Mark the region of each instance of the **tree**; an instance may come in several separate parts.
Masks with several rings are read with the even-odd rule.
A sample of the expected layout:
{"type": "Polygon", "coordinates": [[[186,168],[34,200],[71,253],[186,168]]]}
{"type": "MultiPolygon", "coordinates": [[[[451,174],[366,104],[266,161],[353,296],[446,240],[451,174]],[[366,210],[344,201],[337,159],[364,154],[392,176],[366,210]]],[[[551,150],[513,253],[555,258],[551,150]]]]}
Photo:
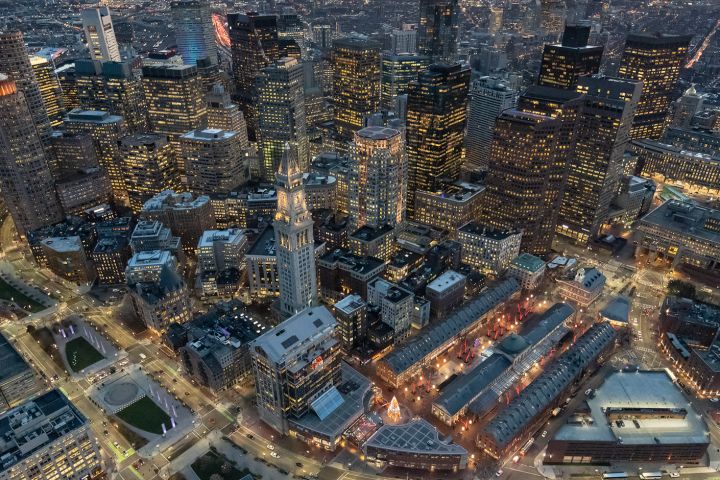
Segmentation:
{"type": "Polygon", "coordinates": [[[696,289],[694,285],[690,283],[680,280],[672,280],[668,283],[667,288],[668,294],[675,296],[691,299],[696,299],[696,289]]]}

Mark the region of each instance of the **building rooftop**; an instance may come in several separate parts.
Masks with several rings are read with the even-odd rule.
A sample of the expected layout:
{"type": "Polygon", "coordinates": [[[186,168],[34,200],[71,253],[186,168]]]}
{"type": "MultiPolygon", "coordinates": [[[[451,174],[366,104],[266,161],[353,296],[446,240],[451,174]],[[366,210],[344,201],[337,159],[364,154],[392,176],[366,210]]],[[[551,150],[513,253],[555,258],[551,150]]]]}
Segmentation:
{"type": "Polygon", "coordinates": [[[437,429],[421,417],[401,425],[384,425],[373,434],[365,443],[364,448],[373,447],[414,454],[433,455],[467,455],[467,450],[461,446],[453,443],[451,438],[442,439],[437,429]]]}
{"type": "Polygon", "coordinates": [[[244,312],[244,303],[238,300],[232,300],[227,302],[221,302],[215,305],[205,314],[201,315],[182,325],[188,332],[188,346],[201,353],[205,351],[209,352],[224,347],[236,349],[254,340],[266,331],[267,326],[244,312]]]}
{"type": "Polygon", "coordinates": [[[362,308],[366,305],[365,301],[358,294],[352,294],[345,297],[339,301],[334,304],[334,308],[348,315],[352,314],[356,311],[362,308]]]}
{"type": "Polygon", "coordinates": [[[276,249],[274,229],[270,224],[262,232],[247,252],[247,255],[262,256],[276,256],[276,249]]]}
{"type": "Polygon", "coordinates": [[[644,225],[655,226],[681,236],[693,237],[699,240],[716,244],[720,244],[720,210],[713,209],[675,200],[669,200],[653,210],[640,220],[640,229],[644,225]]]}
{"type": "Polygon", "coordinates": [[[396,136],[400,135],[400,132],[396,129],[379,126],[370,126],[359,130],[356,133],[357,136],[373,140],[388,140],[396,136]]]}
{"type": "Polygon", "coordinates": [[[545,262],[540,258],[536,256],[529,253],[522,253],[512,261],[512,265],[529,272],[534,273],[540,270],[545,266],[545,262]]]}
{"type": "Polygon", "coordinates": [[[57,389],[53,389],[6,412],[0,416],[0,460],[1,464],[0,471],[4,472],[31,455],[86,424],[86,419],[74,405],[57,389]]]}
{"type": "Polygon", "coordinates": [[[553,437],[553,441],[576,441],[609,442],[638,445],[677,444],[709,442],[707,427],[698,413],[694,411],[691,404],[665,370],[651,371],[615,372],[608,376],[592,398],[585,399],[590,411],[587,420],[581,423],[563,425],[553,437]]]}
{"type": "Polygon", "coordinates": [[[282,363],[289,353],[310,342],[315,338],[335,329],[336,321],[333,315],[323,306],[308,308],[294,315],[256,339],[253,343],[254,348],[261,349],[270,360],[277,364],[282,363]]]}
{"type": "Polygon", "coordinates": [[[121,116],[113,115],[105,111],[85,110],[79,108],[75,108],[68,112],[65,121],[76,122],[81,122],[102,123],[109,124],[122,122],[123,118],[121,116]]]}
{"type": "Polygon", "coordinates": [[[428,191],[419,191],[418,194],[436,197],[448,202],[464,203],[476,196],[480,194],[485,190],[485,186],[468,182],[458,181],[451,184],[445,185],[441,190],[432,192],[428,191]]]}
{"type": "Polygon", "coordinates": [[[481,392],[487,388],[511,366],[512,362],[505,355],[498,353],[494,353],[467,373],[457,376],[452,382],[442,389],[440,395],[435,399],[433,403],[447,412],[448,415],[453,416],[477,397],[481,392]]]}
{"type": "Polygon", "coordinates": [[[79,236],[70,236],[68,237],[52,237],[46,238],[41,241],[41,244],[58,253],[73,253],[81,251],[83,249],[82,242],[79,236]]]}
{"type": "Polygon", "coordinates": [[[455,286],[466,281],[466,276],[452,270],[447,270],[432,281],[427,285],[426,290],[430,290],[438,293],[442,293],[455,286]]]}
{"type": "Polygon", "coordinates": [[[370,242],[377,239],[392,233],[393,227],[389,225],[384,225],[380,227],[376,228],[372,227],[368,225],[364,225],[351,234],[350,237],[352,239],[356,239],[367,242],[370,242]]]}
{"type": "Polygon", "coordinates": [[[629,315],[631,308],[631,301],[629,297],[622,295],[618,295],[610,300],[600,312],[600,315],[604,318],[616,322],[628,323],[629,319],[629,315]]]}
{"type": "Polygon", "coordinates": [[[492,438],[500,450],[513,441],[529,422],[555,402],[557,398],[567,387],[590,363],[596,359],[615,338],[615,331],[608,323],[604,322],[592,326],[567,350],[558,359],[554,361],[497,415],[484,427],[483,433],[492,438]]]}
{"type": "Polygon", "coordinates": [[[172,256],[171,252],[164,250],[153,250],[147,251],[139,252],[132,256],[128,262],[128,268],[144,268],[152,266],[160,266],[170,264],[172,256]]]}
{"type": "Polygon", "coordinates": [[[345,362],[340,362],[341,370],[341,383],[336,387],[340,402],[336,407],[322,412],[323,418],[321,419],[313,408],[300,419],[291,419],[290,422],[310,431],[319,433],[325,437],[337,438],[358,418],[363,414],[371,396],[371,383],[369,379],[358,372],[345,362]]]}
{"type": "Polygon", "coordinates": [[[211,128],[206,128],[204,129],[198,129],[190,131],[180,136],[180,138],[189,140],[211,142],[223,141],[231,138],[237,135],[237,132],[226,130],[211,128]]]}
{"type": "Polygon", "coordinates": [[[12,378],[18,374],[30,369],[28,364],[15,348],[7,339],[4,335],[0,334],[0,383],[12,378]]]}
{"type": "Polygon", "coordinates": [[[215,243],[219,242],[228,243],[233,243],[239,241],[244,235],[240,229],[230,228],[231,229],[219,230],[205,230],[198,242],[198,248],[209,247],[213,247],[215,243]]]}
{"type": "Polygon", "coordinates": [[[145,202],[142,209],[143,213],[168,209],[183,210],[199,208],[210,202],[209,196],[205,195],[200,195],[196,197],[191,192],[177,193],[172,190],[164,190],[145,202]]]}
{"type": "Polygon", "coordinates": [[[522,232],[515,230],[508,230],[498,229],[481,224],[477,222],[471,221],[459,228],[459,231],[499,241],[514,235],[518,235],[522,232]]]}
{"type": "Polygon", "coordinates": [[[386,356],[383,360],[395,374],[400,374],[423,359],[437,348],[454,337],[477,321],[485,314],[520,290],[520,286],[515,278],[506,278],[495,283],[485,290],[477,297],[467,302],[443,321],[429,325],[409,341],[398,346],[386,356]]]}
{"type": "Polygon", "coordinates": [[[347,270],[350,270],[358,274],[368,274],[384,267],[384,262],[380,259],[368,256],[362,257],[354,254],[346,249],[338,248],[321,256],[319,260],[323,266],[330,267],[336,264],[347,270]]]}

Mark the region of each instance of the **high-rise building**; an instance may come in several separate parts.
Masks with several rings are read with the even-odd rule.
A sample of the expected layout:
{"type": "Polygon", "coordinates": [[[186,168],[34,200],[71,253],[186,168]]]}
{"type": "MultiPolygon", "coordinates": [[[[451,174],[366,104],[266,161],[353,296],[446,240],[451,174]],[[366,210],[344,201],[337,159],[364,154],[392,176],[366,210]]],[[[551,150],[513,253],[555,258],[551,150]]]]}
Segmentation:
{"type": "Polygon", "coordinates": [[[106,5],[97,7],[83,9],[81,15],[83,27],[91,58],[95,60],[114,61],[121,61],[119,50],[109,9],[106,5]]]}
{"type": "Polygon", "coordinates": [[[261,69],[257,77],[256,87],[258,96],[257,113],[257,136],[260,154],[260,170],[262,178],[269,181],[273,180],[285,150],[285,144],[290,143],[297,151],[299,165],[302,172],[309,170],[309,149],[304,98],[303,77],[303,67],[296,59],[285,57],[261,69]]]}
{"type": "Polygon", "coordinates": [[[674,105],[670,126],[684,128],[689,128],[696,113],[700,111],[704,102],[704,97],[697,92],[694,85],[685,91],[681,97],[677,99],[674,105]]]}
{"type": "Polygon", "coordinates": [[[557,145],[563,123],[561,119],[537,113],[524,112],[517,109],[511,109],[502,113],[496,122],[482,206],[481,221],[488,226],[500,229],[523,229],[521,250],[540,255],[546,254],[550,249],[554,235],[566,176],[567,152],[563,152],[557,145]]]}
{"type": "Polygon", "coordinates": [[[207,195],[218,194],[227,194],[237,187],[245,183],[248,176],[245,153],[242,140],[237,132],[209,128],[190,131],[180,137],[180,143],[187,179],[188,188],[194,193],[207,195]]]}
{"type": "Polygon", "coordinates": [[[197,66],[198,60],[208,59],[213,66],[218,63],[218,50],[215,38],[215,31],[212,21],[212,15],[209,2],[205,0],[174,0],[170,4],[178,53],[183,58],[183,64],[197,66]]]}
{"type": "Polygon", "coordinates": [[[394,54],[415,54],[417,51],[417,30],[408,24],[404,24],[402,29],[396,29],[391,32],[391,52],[394,54]]]}
{"type": "Polygon", "coordinates": [[[459,176],[462,160],[462,153],[467,110],[467,99],[470,77],[470,68],[455,64],[435,64],[419,74],[418,80],[410,83],[408,98],[406,129],[408,164],[408,187],[407,210],[410,218],[414,210],[415,194],[417,190],[438,190],[442,179],[456,180],[459,176]]]}
{"type": "Polygon", "coordinates": [[[26,232],[57,223],[62,220],[62,212],[57,198],[52,175],[39,133],[34,124],[29,105],[24,95],[18,88],[15,81],[4,74],[0,74],[0,190],[5,203],[14,221],[17,231],[24,236],[26,232]]]}
{"type": "Polygon", "coordinates": [[[332,45],[332,29],[330,25],[324,24],[319,24],[317,25],[313,25],[312,34],[313,32],[313,41],[317,46],[319,48],[324,50],[329,49],[332,45]]]}
{"type": "Polygon", "coordinates": [[[61,126],[64,110],[62,100],[62,91],[53,66],[47,58],[38,55],[34,55],[29,58],[31,64],[51,126],[56,127],[61,126]]]}
{"type": "MultiPolygon", "coordinates": [[[[143,85],[148,105],[148,115],[151,129],[154,133],[166,135],[179,160],[181,156],[179,137],[189,131],[204,127],[207,123],[207,111],[202,83],[195,66],[184,65],[180,66],[149,66],[143,67],[143,85]]],[[[184,172],[184,165],[179,161],[178,166],[179,172],[184,172]]]]}
{"type": "Polygon", "coordinates": [[[679,78],[681,65],[687,54],[691,35],[673,35],[657,33],[638,33],[627,35],[622,59],[619,69],[619,77],[626,78],[643,82],[642,92],[633,123],[631,134],[632,139],[642,138],[659,139],[665,128],[672,94],[679,78]]]}
{"type": "Polygon", "coordinates": [[[467,126],[465,139],[466,157],[466,165],[471,168],[487,169],[492,143],[492,134],[496,120],[502,111],[514,107],[517,100],[517,92],[499,77],[485,76],[473,81],[470,87],[467,126]]]}
{"type": "Polygon", "coordinates": [[[162,191],[179,189],[181,185],[174,150],[164,135],[152,134],[133,134],[122,138],[119,142],[119,151],[122,164],[122,169],[130,206],[134,213],[139,213],[146,201],[162,191]]]}
{"type": "Polygon", "coordinates": [[[122,117],[101,111],[96,111],[73,109],[67,115],[64,120],[64,127],[70,134],[89,133],[92,137],[95,143],[98,160],[101,166],[107,171],[110,178],[113,195],[120,202],[127,203],[127,192],[125,186],[125,180],[119,152],[119,139],[128,134],[122,117]]]}
{"type": "Polygon", "coordinates": [[[17,90],[23,94],[36,129],[44,146],[49,139],[51,132],[50,121],[44,105],[41,91],[33,70],[24,41],[23,34],[17,30],[8,32],[0,32],[0,72],[6,75],[15,82],[17,90]]]}
{"type": "Polygon", "coordinates": [[[640,95],[642,84],[637,81],[598,76],[581,78],[577,90],[584,94],[583,103],[576,121],[575,134],[575,147],[569,163],[568,176],[558,221],[557,233],[568,237],[581,244],[585,244],[597,236],[603,223],[607,221],[611,202],[618,191],[623,172],[623,156],[630,137],[630,129],[640,95]]]}
{"type": "Polygon", "coordinates": [[[0,423],[5,426],[4,441],[0,447],[0,454],[5,459],[0,479],[61,478],[72,479],[93,478],[103,474],[104,466],[98,443],[90,427],[90,422],[70,400],[58,389],[54,389],[33,398],[1,415],[0,423]]]}
{"type": "Polygon", "coordinates": [[[312,409],[324,417],[327,409],[323,403],[315,401],[330,395],[339,394],[336,388],[340,385],[341,371],[340,343],[336,337],[337,322],[332,315],[324,306],[308,308],[294,315],[256,339],[251,346],[253,372],[255,379],[257,404],[260,419],[278,432],[286,434],[288,430],[288,421],[301,418],[312,409]]]}
{"type": "Polygon", "coordinates": [[[459,13],[458,0],[420,0],[420,6],[417,41],[418,52],[431,58],[433,62],[452,62],[456,61],[457,49],[459,13]]]}
{"type": "Polygon", "coordinates": [[[178,235],[186,252],[194,252],[199,240],[205,231],[217,228],[210,197],[203,195],[194,195],[188,192],[178,193],[172,190],[164,190],[145,203],[139,216],[144,220],[153,220],[158,221],[170,228],[174,235],[178,235]]]}
{"type": "Polygon", "coordinates": [[[566,25],[561,44],[549,44],[544,47],[542,62],[538,79],[538,85],[560,88],[570,90],[574,89],[580,77],[597,74],[602,60],[603,46],[589,46],[588,42],[590,31],[590,25],[566,25]]]}
{"type": "Polygon", "coordinates": [[[233,73],[236,83],[236,96],[247,123],[249,136],[254,141],[257,126],[256,113],[257,96],[256,89],[256,77],[261,69],[280,58],[278,38],[277,19],[276,15],[261,15],[255,12],[250,12],[246,14],[233,13],[227,15],[232,56],[233,73]]]}
{"type": "Polygon", "coordinates": [[[367,331],[367,305],[360,295],[354,294],[350,294],[334,304],[333,309],[337,323],[338,337],[340,340],[343,352],[347,354],[357,347],[364,343],[367,331]]]}
{"type": "Polygon", "coordinates": [[[215,84],[210,92],[206,95],[207,103],[207,108],[208,128],[232,131],[236,132],[241,143],[242,149],[247,149],[249,145],[247,126],[244,116],[238,105],[232,102],[230,96],[226,91],[222,84],[215,84]]]}
{"type": "Polygon", "coordinates": [[[335,127],[342,140],[348,142],[352,141],[354,132],[363,127],[364,118],[378,111],[380,104],[381,77],[380,68],[380,46],[374,42],[358,37],[347,37],[334,41],[332,53],[333,75],[333,95],[335,127]]]}
{"type": "Polygon", "coordinates": [[[430,62],[430,58],[410,53],[397,53],[383,52],[382,56],[381,71],[381,106],[383,110],[395,111],[398,96],[407,94],[410,82],[417,79],[418,73],[429,66],[430,62]]]}
{"type": "Polygon", "coordinates": [[[142,133],[148,130],[148,115],[147,104],[141,78],[133,72],[131,64],[127,62],[115,62],[84,59],[75,60],[74,74],[75,94],[79,108],[90,110],[99,110],[123,117],[126,128],[132,133],[142,133]]]}
{"type": "Polygon", "coordinates": [[[317,284],[315,264],[315,251],[313,235],[313,221],[306,204],[303,177],[296,154],[290,145],[286,145],[285,151],[275,178],[278,197],[274,226],[280,288],[279,311],[288,316],[293,315],[308,307],[317,303],[317,284]]]}
{"type": "Polygon", "coordinates": [[[389,225],[393,227],[404,220],[407,183],[407,157],[401,132],[391,128],[373,126],[364,128],[355,133],[355,139],[351,152],[351,176],[349,198],[349,205],[351,221],[355,229],[367,225],[374,227],[389,225]]]}
{"type": "Polygon", "coordinates": [[[53,172],[54,177],[58,178],[66,175],[70,175],[84,169],[95,168],[99,166],[98,155],[96,148],[95,142],[90,134],[85,132],[72,133],[66,130],[55,130],[51,136],[50,143],[55,161],[53,172]]]}

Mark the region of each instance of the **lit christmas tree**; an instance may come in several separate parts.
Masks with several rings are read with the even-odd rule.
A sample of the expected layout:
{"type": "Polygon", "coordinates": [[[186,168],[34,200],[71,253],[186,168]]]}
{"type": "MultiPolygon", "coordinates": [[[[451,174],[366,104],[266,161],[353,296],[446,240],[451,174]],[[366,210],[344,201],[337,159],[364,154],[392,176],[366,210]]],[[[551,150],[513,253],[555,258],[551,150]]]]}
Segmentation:
{"type": "Polygon", "coordinates": [[[389,405],[387,415],[389,420],[395,423],[399,422],[401,418],[401,412],[398,401],[394,395],[389,405]]]}

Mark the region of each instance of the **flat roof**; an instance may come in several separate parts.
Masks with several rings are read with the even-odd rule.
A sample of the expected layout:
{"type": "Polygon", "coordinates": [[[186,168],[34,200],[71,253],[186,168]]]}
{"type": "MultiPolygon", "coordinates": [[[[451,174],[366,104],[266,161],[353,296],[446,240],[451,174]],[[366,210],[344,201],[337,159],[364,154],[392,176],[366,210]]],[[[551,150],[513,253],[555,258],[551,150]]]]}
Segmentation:
{"type": "Polygon", "coordinates": [[[401,452],[428,455],[458,455],[463,456],[467,455],[467,450],[461,446],[453,443],[451,438],[442,439],[437,429],[427,421],[420,417],[402,425],[385,425],[378,429],[364,444],[364,448],[373,447],[401,452]]]}
{"type": "Polygon", "coordinates": [[[253,347],[261,349],[269,359],[276,363],[282,363],[287,355],[302,345],[318,337],[328,334],[328,331],[334,331],[336,324],[335,318],[326,307],[322,306],[308,308],[292,316],[256,339],[253,343],[253,347]]]}
{"type": "Polygon", "coordinates": [[[427,285],[426,289],[429,289],[439,293],[443,292],[456,285],[465,281],[466,281],[466,276],[452,270],[447,270],[432,281],[427,285]]]}
{"type": "Polygon", "coordinates": [[[502,240],[514,235],[519,235],[522,233],[517,230],[509,230],[499,229],[478,223],[479,222],[471,221],[460,227],[459,231],[496,240],[502,240]]]}
{"type": "Polygon", "coordinates": [[[0,416],[0,465],[0,471],[5,471],[41,449],[55,442],[86,423],[86,419],[74,405],[57,389],[53,389],[6,412],[0,416]]]}
{"type": "Polygon", "coordinates": [[[268,225],[248,250],[247,255],[266,256],[276,256],[276,249],[274,229],[272,225],[268,225]]]}
{"type": "Polygon", "coordinates": [[[370,126],[359,130],[356,133],[357,136],[373,140],[387,140],[401,134],[398,130],[391,128],[379,126],[370,126]]]}
{"type": "Polygon", "coordinates": [[[29,365],[3,334],[0,334],[0,382],[3,382],[13,377],[18,374],[30,369],[29,365]]]}
{"type": "Polygon", "coordinates": [[[720,211],[710,208],[675,200],[669,200],[650,212],[640,220],[640,228],[645,224],[657,226],[682,236],[692,237],[715,244],[720,244],[720,228],[716,228],[720,223],[720,211]],[[707,227],[711,224],[717,225],[713,231],[707,227]]]}
{"type": "Polygon", "coordinates": [[[82,242],[79,236],[69,236],[67,237],[52,237],[46,238],[41,241],[41,244],[59,253],[68,253],[82,251],[82,242]]]}
{"type": "Polygon", "coordinates": [[[631,307],[631,301],[629,297],[622,295],[618,295],[610,300],[601,311],[600,314],[602,317],[612,321],[628,323],[629,315],[631,307]]]}
{"type": "Polygon", "coordinates": [[[595,392],[594,397],[586,400],[593,421],[580,424],[568,424],[561,426],[552,440],[571,441],[598,441],[640,445],[708,443],[710,439],[704,422],[678,387],[664,370],[652,371],[615,372],[608,376],[603,383],[595,392]],[[608,420],[607,415],[614,412],[620,413],[624,410],[631,412],[643,411],[641,417],[652,416],[653,409],[658,412],[657,418],[642,418],[626,420],[620,424],[608,420]],[[678,412],[677,418],[661,418],[667,410],[678,412]]]}
{"type": "Polygon", "coordinates": [[[348,315],[353,313],[359,309],[363,308],[366,304],[364,300],[359,295],[355,294],[350,294],[334,304],[334,308],[348,315]]]}

